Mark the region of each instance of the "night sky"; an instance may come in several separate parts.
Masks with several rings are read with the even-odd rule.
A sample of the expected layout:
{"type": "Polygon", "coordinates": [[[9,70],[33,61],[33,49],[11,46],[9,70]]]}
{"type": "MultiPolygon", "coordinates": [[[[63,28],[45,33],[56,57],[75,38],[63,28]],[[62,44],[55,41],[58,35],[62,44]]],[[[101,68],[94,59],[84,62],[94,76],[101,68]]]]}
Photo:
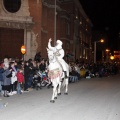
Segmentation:
{"type": "Polygon", "coordinates": [[[109,47],[113,48],[111,49],[116,49],[117,46],[118,48],[118,40],[120,40],[118,37],[119,37],[120,25],[120,7],[119,0],[80,0],[80,2],[85,12],[92,22],[93,26],[93,30],[98,30],[103,31],[108,35],[109,41],[108,40],[109,47]]]}

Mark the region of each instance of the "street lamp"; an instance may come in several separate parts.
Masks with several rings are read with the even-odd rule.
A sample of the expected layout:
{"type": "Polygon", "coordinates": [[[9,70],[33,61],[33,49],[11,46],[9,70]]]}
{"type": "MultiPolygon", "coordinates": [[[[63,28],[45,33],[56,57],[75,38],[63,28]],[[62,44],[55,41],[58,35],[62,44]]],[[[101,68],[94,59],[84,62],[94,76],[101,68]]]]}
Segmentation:
{"type": "Polygon", "coordinates": [[[54,47],[56,44],[56,0],[55,1],[55,8],[54,13],[55,11],[54,16],[54,47]]]}
{"type": "Polygon", "coordinates": [[[22,58],[24,61],[24,55],[26,52],[26,46],[22,45],[21,48],[22,58]]]}
{"type": "Polygon", "coordinates": [[[112,60],[114,60],[114,56],[111,55],[110,58],[112,60]]]}
{"type": "Polygon", "coordinates": [[[104,51],[108,52],[111,50],[107,49],[104,51]]]}
{"type": "Polygon", "coordinates": [[[96,43],[100,43],[99,42],[103,43],[105,41],[102,39],[98,41],[94,41],[94,63],[96,63],[96,43]]]}

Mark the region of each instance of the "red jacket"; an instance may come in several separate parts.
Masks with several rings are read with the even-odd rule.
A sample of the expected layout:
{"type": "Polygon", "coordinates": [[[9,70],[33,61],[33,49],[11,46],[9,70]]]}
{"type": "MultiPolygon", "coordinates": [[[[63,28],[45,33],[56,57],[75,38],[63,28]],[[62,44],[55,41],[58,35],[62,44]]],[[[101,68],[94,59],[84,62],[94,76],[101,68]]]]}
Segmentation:
{"type": "Polygon", "coordinates": [[[17,81],[21,83],[25,82],[24,81],[24,77],[23,73],[18,72],[16,76],[17,76],[17,81]]]}

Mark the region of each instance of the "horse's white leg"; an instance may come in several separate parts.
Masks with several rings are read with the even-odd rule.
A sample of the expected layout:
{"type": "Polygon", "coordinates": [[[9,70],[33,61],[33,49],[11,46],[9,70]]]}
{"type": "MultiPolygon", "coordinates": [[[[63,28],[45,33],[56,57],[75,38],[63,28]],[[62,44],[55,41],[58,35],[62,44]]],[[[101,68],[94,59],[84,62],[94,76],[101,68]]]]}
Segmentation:
{"type": "Polygon", "coordinates": [[[58,91],[58,93],[56,94],[61,95],[61,90],[60,92],[61,88],[61,82],[59,82],[58,91]]]}
{"type": "Polygon", "coordinates": [[[54,96],[54,99],[57,99],[57,86],[56,88],[54,96]]]}
{"type": "Polygon", "coordinates": [[[55,96],[56,88],[58,88],[54,85],[53,84],[53,90],[52,99],[49,101],[53,103],[56,101],[54,100],[55,96]]]}
{"type": "Polygon", "coordinates": [[[49,101],[54,103],[55,102],[54,97],[55,99],[55,95],[56,87],[54,85],[53,90],[52,99],[49,101]]]}
{"type": "Polygon", "coordinates": [[[56,88],[55,95],[55,99],[57,99],[58,91],[59,93],[60,82],[60,78],[58,76],[56,79],[56,88]]]}
{"type": "Polygon", "coordinates": [[[68,78],[66,78],[65,81],[65,93],[64,94],[68,95],[68,78]]]}

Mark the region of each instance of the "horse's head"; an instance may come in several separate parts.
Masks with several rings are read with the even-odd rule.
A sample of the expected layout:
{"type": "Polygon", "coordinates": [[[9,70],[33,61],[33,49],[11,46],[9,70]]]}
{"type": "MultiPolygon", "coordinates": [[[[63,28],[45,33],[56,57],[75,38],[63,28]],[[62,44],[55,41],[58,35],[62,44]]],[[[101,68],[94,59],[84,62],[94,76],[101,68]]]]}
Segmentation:
{"type": "Polygon", "coordinates": [[[54,58],[54,54],[53,51],[47,48],[48,57],[51,62],[54,58]]]}

